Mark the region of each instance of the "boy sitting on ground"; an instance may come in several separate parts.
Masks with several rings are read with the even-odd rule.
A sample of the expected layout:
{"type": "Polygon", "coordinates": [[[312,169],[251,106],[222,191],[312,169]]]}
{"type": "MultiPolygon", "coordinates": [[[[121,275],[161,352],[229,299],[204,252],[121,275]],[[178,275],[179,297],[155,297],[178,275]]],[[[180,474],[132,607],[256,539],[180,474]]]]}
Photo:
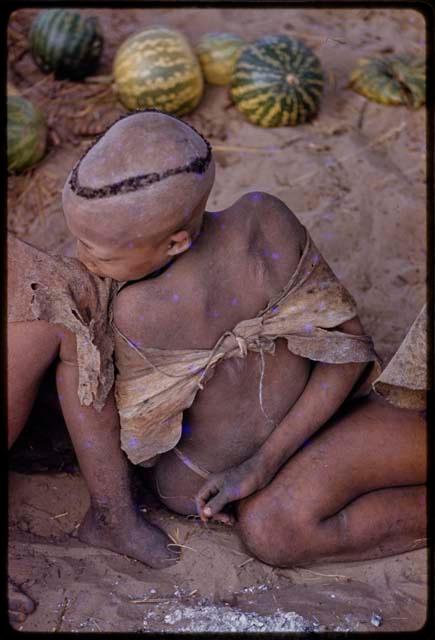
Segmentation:
{"type": "MultiPolygon", "coordinates": [[[[271,483],[280,468],[334,415],[348,396],[367,391],[376,357],[370,337],[364,335],[353,300],[326,264],[304,228],[283,202],[265,193],[250,193],[222,212],[204,212],[205,201],[213,183],[214,167],[208,144],[191,129],[168,115],[141,112],[116,123],[78,163],[64,192],[64,208],[71,231],[78,237],[82,261],[97,273],[116,267],[109,227],[97,228],[102,216],[113,221],[113,234],[124,220],[126,232],[123,242],[139,253],[143,239],[137,230],[147,227],[148,250],[156,254],[172,248],[162,240],[170,235],[189,250],[158,275],[123,288],[116,298],[114,313],[117,368],[117,403],[120,414],[122,447],[134,464],[155,464],[156,486],[164,503],[179,513],[196,513],[195,498],[209,474],[218,474],[223,479],[232,490],[231,500],[242,498],[271,483]],[[139,153],[151,141],[154,155],[145,167],[139,153]],[[203,169],[197,173],[188,170],[195,163],[203,169]],[[113,147],[129,151],[112,156],[113,147]],[[187,211],[196,213],[185,219],[187,211]]],[[[352,478],[344,466],[336,478],[335,489],[345,486],[358,495],[358,474],[365,470],[362,452],[352,478]]],[[[246,516],[243,539],[259,531],[246,516]]],[[[281,500],[274,507],[285,512],[286,503],[281,500]]],[[[381,472],[375,482],[383,482],[381,472]]]]}

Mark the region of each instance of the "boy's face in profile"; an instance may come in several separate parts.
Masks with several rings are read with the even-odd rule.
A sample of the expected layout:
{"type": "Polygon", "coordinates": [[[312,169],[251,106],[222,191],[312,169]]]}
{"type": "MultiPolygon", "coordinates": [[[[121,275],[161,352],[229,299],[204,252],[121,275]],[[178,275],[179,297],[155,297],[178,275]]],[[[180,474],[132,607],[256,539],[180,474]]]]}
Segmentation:
{"type": "MultiPolygon", "coordinates": [[[[190,221],[189,228],[171,232],[152,224],[146,225],[149,230],[147,237],[139,236],[134,240],[132,232],[125,228],[122,222],[128,219],[128,212],[121,211],[114,220],[105,219],[104,229],[109,238],[116,238],[116,242],[102,238],[100,233],[90,225],[88,219],[73,209],[74,203],[64,199],[64,212],[68,228],[77,241],[76,256],[89,271],[101,277],[108,277],[121,282],[138,280],[165,266],[176,256],[189,249],[193,238],[199,230],[202,220],[207,196],[186,216],[190,221]]],[[[104,211],[100,219],[104,220],[104,211]]]]}
{"type": "Polygon", "coordinates": [[[168,252],[170,245],[168,237],[147,241],[142,238],[135,240],[125,237],[123,244],[100,239],[82,224],[80,218],[74,215],[67,215],[69,210],[65,209],[65,215],[69,229],[77,240],[76,251],[76,256],[85,266],[91,272],[101,277],[109,277],[114,280],[122,282],[140,279],[167,264],[172,257],[168,252]]]}

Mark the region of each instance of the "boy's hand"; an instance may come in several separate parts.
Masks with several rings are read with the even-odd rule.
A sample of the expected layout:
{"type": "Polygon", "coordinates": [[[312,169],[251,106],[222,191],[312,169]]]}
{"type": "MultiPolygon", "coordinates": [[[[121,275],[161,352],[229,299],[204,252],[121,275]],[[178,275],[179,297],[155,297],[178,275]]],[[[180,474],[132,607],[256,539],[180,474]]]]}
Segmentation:
{"type": "Polygon", "coordinates": [[[211,475],[198,492],[195,498],[198,513],[203,521],[211,518],[224,522],[230,523],[231,518],[226,514],[221,512],[224,506],[233,501],[247,497],[265,486],[270,480],[269,475],[265,470],[263,465],[259,464],[259,460],[253,456],[238,466],[230,468],[225,471],[211,475]]]}

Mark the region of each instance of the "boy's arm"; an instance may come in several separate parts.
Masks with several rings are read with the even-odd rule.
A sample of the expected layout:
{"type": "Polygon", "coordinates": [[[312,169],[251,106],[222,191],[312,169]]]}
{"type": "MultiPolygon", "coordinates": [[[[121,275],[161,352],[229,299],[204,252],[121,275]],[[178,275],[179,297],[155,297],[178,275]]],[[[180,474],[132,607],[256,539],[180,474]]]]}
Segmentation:
{"type": "MultiPolygon", "coordinates": [[[[330,364],[318,362],[314,366],[307,384],[301,395],[283,419],[253,456],[238,466],[210,477],[197,494],[198,513],[205,518],[214,516],[229,502],[243,498],[262,488],[268,484],[287,460],[321,427],[332,417],[347,397],[366,367],[368,363],[330,364]]],[[[348,333],[359,334],[365,333],[358,317],[342,324],[338,328],[348,333]]]]}

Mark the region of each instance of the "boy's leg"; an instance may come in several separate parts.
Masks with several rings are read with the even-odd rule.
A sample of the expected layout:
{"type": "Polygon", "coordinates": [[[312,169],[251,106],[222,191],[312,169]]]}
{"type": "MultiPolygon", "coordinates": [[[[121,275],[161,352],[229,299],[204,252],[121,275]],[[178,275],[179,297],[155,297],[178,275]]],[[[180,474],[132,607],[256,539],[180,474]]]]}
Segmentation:
{"type": "Polygon", "coordinates": [[[120,447],[119,418],[112,392],[102,411],[98,412],[92,407],[81,406],[77,396],[78,378],[78,368],[60,361],[56,373],[59,396],[62,409],[79,463],[91,497],[91,505],[79,530],[79,539],[95,546],[107,548],[118,553],[130,556],[155,568],[164,568],[176,561],[179,555],[175,550],[166,534],[159,528],[146,522],[134,503],[130,482],[128,462],[120,447]]]}
{"type": "Polygon", "coordinates": [[[243,540],[252,553],[267,563],[280,566],[300,565],[322,561],[354,561],[386,556],[424,546],[426,542],[426,424],[420,413],[398,409],[382,400],[371,397],[353,405],[346,413],[336,418],[291,459],[268,487],[243,501],[239,504],[239,529],[243,540]]]}

